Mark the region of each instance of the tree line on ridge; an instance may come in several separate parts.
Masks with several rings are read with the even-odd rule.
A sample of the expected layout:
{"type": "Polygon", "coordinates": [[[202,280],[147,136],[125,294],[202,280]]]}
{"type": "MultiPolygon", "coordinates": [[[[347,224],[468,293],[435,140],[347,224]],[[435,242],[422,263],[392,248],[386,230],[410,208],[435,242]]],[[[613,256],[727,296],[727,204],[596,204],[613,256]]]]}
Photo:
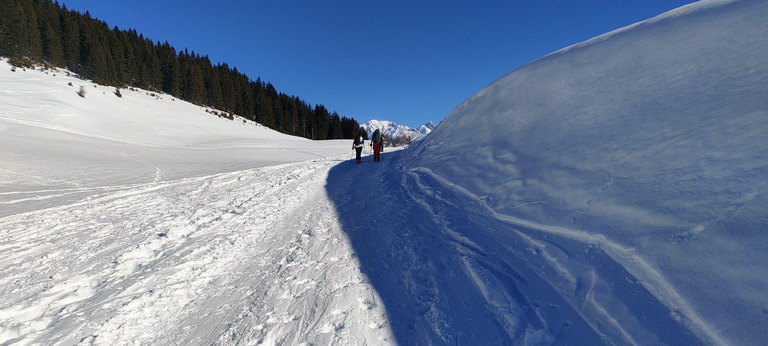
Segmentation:
{"type": "Polygon", "coordinates": [[[50,0],[0,0],[0,56],[10,57],[15,65],[38,63],[54,67],[65,68],[99,84],[121,87],[133,87],[165,93],[185,101],[239,115],[283,133],[314,139],[329,139],[352,138],[359,132],[359,123],[353,118],[343,117],[320,104],[313,107],[300,98],[277,91],[273,85],[258,78],[254,80],[225,63],[213,64],[207,56],[184,50],[178,51],[167,42],[154,42],[133,30],[110,29],[106,22],[92,18],[89,12],[82,14],[50,0]]]}

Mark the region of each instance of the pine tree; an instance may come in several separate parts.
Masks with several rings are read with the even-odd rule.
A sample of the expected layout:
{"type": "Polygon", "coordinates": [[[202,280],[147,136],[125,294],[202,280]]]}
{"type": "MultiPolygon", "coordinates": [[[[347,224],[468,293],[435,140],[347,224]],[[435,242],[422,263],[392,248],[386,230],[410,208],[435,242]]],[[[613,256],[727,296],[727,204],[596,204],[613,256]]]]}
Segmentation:
{"type": "Polygon", "coordinates": [[[81,19],[80,42],[80,65],[82,66],[81,73],[84,77],[91,79],[98,83],[103,83],[109,67],[107,61],[106,53],[104,49],[105,44],[102,37],[101,28],[94,19],[90,17],[90,13],[87,11],[81,19]]]}
{"type": "Polygon", "coordinates": [[[323,140],[327,139],[329,128],[330,119],[330,115],[324,105],[316,105],[314,112],[315,132],[313,139],[323,140]]]}
{"type": "Polygon", "coordinates": [[[234,85],[233,78],[233,74],[226,63],[218,65],[215,69],[221,78],[220,81],[223,105],[222,103],[221,107],[225,110],[229,112],[233,112],[235,107],[236,91],[234,85]]]}
{"type": "Polygon", "coordinates": [[[126,84],[133,86],[141,86],[140,79],[141,79],[140,72],[140,67],[142,63],[140,53],[141,49],[140,45],[143,40],[136,31],[135,28],[124,33],[125,42],[124,45],[125,64],[127,76],[126,84]]]}
{"type": "Polygon", "coordinates": [[[12,57],[17,56],[21,34],[21,24],[22,16],[21,7],[12,0],[0,0],[0,56],[7,56],[12,57]]]}
{"type": "Polygon", "coordinates": [[[179,97],[180,93],[181,76],[179,62],[175,49],[166,41],[162,46],[157,47],[157,50],[161,66],[162,78],[162,91],[175,97],[179,97]]]}
{"type": "Polygon", "coordinates": [[[207,103],[207,97],[205,86],[204,77],[199,64],[199,57],[193,52],[189,55],[185,49],[185,54],[187,62],[187,66],[185,78],[185,98],[191,102],[202,105],[207,103]]]}
{"type": "Polygon", "coordinates": [[[111,44],[109,44],[109,55],[110,59],[109,64],[110,68],[113,72],[113,85],[119,87],[127,85],[130,81],[130,77],[128,67],[128,59],[126,53],[126,42],[124,32],[120,31],[116,26],[110,33],[108,39],[111,44]]]}
{"type": "Polygon", "coordinates": [[[250,85],[250,81],[246,75],[243,74],[239,76],[237,86],[239,98],[237,100],[237,104],[238,108],[236,110],[237,114],[252,120],[252,116],[255,111],[255,104],[252,102],[253,98],[252,89],[250,85]]]}
{"type": "Polygon", "coordinates": [[[331,116],[329,120],[329,127],[328,132],[327,139],[338,139],[343,138],[343,133],[341,123],[341,119],[338,113],[334,111],[331,116]]]}
{"type": "Polygon", "coordinates": [[[297,98],[297,104],[299,115],[299,133],[296,134],[306,138],[311,138],[311,129],[313,125],[313,111],[310,105],[304,101],[297,98]]]}
{"type": "Polygon", "coordinates": [[[31,2],[26,1],[22,1],[23,13],[26,20],[22,20],[24,34],[23,39],[26,51],[23,51],[23,55],[34,61],[42,61],[43,57],[42,38],[41,39],[40,28],[36,12],[31,2]]]}
{"type": "Polygon", "coordinates": [[[279,96],[281,107],[283,111],[283,116],[281,120],[281,124],[282,132],[289,134],[295,135],[298,125],[298,108],[293,97],[291,97],[284,93],[280,93],[279,96]]]}
{"type": "Polygon", "coordinates": [[[266,86],[257,88],[256,101],[257,106],[256,115],[256,121],[261,124],[270,128],[274,128],[275,124],[275,114],[271,98],[267,94],[266,86]]]}
{"type": "Polygon", "coordinates": [[[0,43],[0,53],[12,57],[24,57],[36,61],[42,60],[43,53],[42,42],[37,14],[31,1],[0,0],[0,43]]]}
{"type": "Polygon", "coordinates": [[[356,136],[359,131],[360,127],[357,121],[352,118],[342,117],[341,120],[343,136],[342,138],[348,139],[352,139],[356,136]]]}
{"type": "Polygon", "coordinates": [[[58,6],[48,1],[44,1],[38,4],[38,16],[43,20],[39,20],[40,30],[42,35],[43,53],[44,60],[55,66],[64,66],[64,54],[62,44],[63,43],[58,6]]]}
{"type": "Polygon", "coordinates": [[[220,80],[220,73],[215,69],[210,69],[206,76],[206,80],[205,84],[208,91],[208,105],[215,108],[224,109],[224,100],[222,88],[222,84],[220,80]]]}
{"type": "Polygon", "coordinates": [[[60,20],[62,36],[62,46],[64,57],[65,67],[75,72],[79,71],[80,59],[80,28],[77,14],[66,10],[66,6],[64,6],[60,14],[60,20]]]}

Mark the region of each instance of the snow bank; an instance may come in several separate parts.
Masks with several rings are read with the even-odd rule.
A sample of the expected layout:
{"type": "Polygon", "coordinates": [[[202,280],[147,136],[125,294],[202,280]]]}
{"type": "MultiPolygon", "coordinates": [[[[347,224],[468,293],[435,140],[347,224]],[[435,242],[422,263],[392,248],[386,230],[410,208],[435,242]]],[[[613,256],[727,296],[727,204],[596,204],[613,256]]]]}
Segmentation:
{"type": "Polygon", "coordinates": [[[541,249],[540,255],[554,258],[542,272],[555,269],[564,274],[550,282],[560,294],[583,314],[583,318],[609,342],[646,344],[651,340],[674,343],[676,337],[662,334],[661,322],[648,321],[642,306],[660,303],[681,329],[707,344],[763,344],[768,338],[768,186],[768,24],[768,1],[749,0],[741,1],[702,1],[553,53],[500,78],[457,107],[430,136],[410,148],[402,161],[405,170],[433,180],[436,188],[456,190],[490,209],[490,216],[521,232],[541,249]],[[621,294],[620,281],[639,283],[653,301],[621,294]],[[619,267],[614,268],[583,254],[598,249],[619,267]],[[585,282],[604,282],[591,296],[578,293],[585,282]],[[583,307],[585,299],[599,303],[592,311],[583,307]],[[570,276],[576,288],[564,288],[570,276]]]}

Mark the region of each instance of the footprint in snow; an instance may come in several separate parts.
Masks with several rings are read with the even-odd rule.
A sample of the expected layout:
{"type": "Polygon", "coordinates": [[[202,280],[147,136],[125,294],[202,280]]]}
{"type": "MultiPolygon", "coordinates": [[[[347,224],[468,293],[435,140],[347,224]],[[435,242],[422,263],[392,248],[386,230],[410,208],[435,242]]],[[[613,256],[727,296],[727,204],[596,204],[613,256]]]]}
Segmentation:
{"type": "Polygon", "coordinates": [[[360,307],[366,310],[370,310],[374,308],[377,305],[369,299],[365,298],[358,298],[358,302],[360,303],[360,307]]]}

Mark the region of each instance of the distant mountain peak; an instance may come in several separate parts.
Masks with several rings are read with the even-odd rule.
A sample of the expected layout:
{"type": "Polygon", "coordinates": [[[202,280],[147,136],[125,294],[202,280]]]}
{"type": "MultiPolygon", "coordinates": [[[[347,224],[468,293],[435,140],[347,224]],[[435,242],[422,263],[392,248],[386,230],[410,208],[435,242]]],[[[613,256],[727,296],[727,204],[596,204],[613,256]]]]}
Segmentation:
{"type": "Polygon", "coordinates": [[[360,127],[366,131],[369,138],[371,138],[373,132],[378,128],[387,140],[387,142],[396,146],[409,144],[413,141],[418,140],[429,134],[436,126],[431,120],[417,129],[404,125],[399,125],[392,121],[371,119],[360,127]]]}

